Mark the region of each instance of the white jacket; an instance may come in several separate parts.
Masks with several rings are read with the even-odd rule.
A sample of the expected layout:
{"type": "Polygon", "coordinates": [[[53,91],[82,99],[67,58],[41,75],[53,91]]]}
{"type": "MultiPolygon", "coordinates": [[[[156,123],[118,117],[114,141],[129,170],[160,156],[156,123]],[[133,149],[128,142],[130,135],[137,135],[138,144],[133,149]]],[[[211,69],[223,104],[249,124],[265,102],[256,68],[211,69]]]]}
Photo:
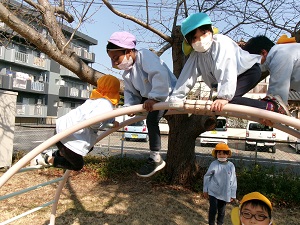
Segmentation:
{"type": "MultiPolygon", "coordinates": [[[[110,101],[104,98],[98,99],[87,99],[84,103],[58,119],[56,123],[56,132],[59,133],[66,129],[71,127],[78,123],[96,116],[113,110],[113,106],[110,101]]],[[[80,155],[85,156],[94,145],[99,135],[97,134],[99,130],[104,128],[109,123],[114,123],[114,118],[109,120],[95,124],[89,127],[84,128],[76,132],[61,140],[62,144],[74,152],[80,155]]]]}
{"type": "Polygon", "coordinates": [[[261,66],[270,72],[270,76],[269,85],[267,93],[273,95],[279,95],[287,105],[288,97],[290,89],[300,92],[300,43],[291,43],[289,44],[277,44],[273,46],[270,50],[268,54],[265,63],[261,66]]]}
{"type": "Polygon", "coordinates": [[[167,66],[159,57],[149,50],[145,49],[142,49],[136,52],[136,57],[135,62],[130,70],[124,71],[123,76],[125,88],[124,93],[124,97],[125,101],[124,106],[129,106],[133,105],[140,104],[143,97],[149,99],[153,99],[159,101],[165,101],[172,92],[177,80],[175,76],[169,69],[167,66]]]}
{"type": "Polygon", "coordinates": [[[232,162],[228,161],[224,163],[220,163],[218,160],[214,160],[210,165],[208,169],[208,170],[204,176],[203,182],[203,192],[208,192],[209,195],[221,200],[228,202],[230,202],[230,198],[236,199],[237,182],[235,168],[234,164],[232,162]]]}
{"type": "Polygon", "coordinates": [[[173,102],[185,99],[188,93],[194,86],[197,80],[197,77],[202,76],[203,81],[211,88],[217,87],[217,97],[230,101],[234,96],[236,89],[237,81],[237,77],[252,67],[256,63],[260,63],[261,56],[248,53],[240,48],[235,41],[224,35],[220,34],[213,35],[213,42],[211,47],[207,52],[203,53],[193,51],[186,62],[171,96],[169,101],[173,102]]]}

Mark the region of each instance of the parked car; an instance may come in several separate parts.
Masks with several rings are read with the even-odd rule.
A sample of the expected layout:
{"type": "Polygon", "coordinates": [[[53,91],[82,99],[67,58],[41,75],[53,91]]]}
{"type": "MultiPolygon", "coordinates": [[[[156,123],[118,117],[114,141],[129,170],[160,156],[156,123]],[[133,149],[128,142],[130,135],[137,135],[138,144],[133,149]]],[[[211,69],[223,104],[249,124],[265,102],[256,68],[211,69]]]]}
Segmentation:
{"type": "Polygon", "coordinates": [[[201,146],[210,145],[214,145],[218,143],[223,142],[227,144],[228,142],[227,137],[228,139],[227,124],[227,119],[224,117],[218,117],[217,120],[216,126],[214,130],[208,131],[205,132],[200,135],[200,144],[201,146]]]}
{"type": "Polygon", "coordinates": [[[129,125],[124,127],[125,133],[125,139],[126,141],[133,140],[141,140],[147,142],[149,141],[148,130],[147,131],[146,121],[144,120],[142,120],[129,125]]]}
{"type": "Polygon", "coordinates": [[[296,153],[300,154],[300,138],[294,137],[296,136],[288,135],[288,137],[287,141],[289,142],[289,146],[293,148],[294,148],[296,153]]]}
{"type": "Polygon", "coordinates": [[[250,121],[249,121],[247,125],[246,132],[245,151],[251,150],[255,150],[256,145],[258,149],[264,149],[268,150],[271,149],[272,153],[276,153],[276,141],[275,143],[276,137],[276,132],[274,128],[256,122],[250,121]]]}

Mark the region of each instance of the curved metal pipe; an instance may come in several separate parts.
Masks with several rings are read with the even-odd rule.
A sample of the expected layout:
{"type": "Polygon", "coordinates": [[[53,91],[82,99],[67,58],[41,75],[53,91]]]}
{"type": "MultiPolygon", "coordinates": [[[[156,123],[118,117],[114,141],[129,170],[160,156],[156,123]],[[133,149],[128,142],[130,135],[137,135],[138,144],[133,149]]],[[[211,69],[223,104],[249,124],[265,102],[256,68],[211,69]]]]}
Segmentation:
{"type": "MultiPolygon", "coordinates": [[[[264,118],[275,122],[273,126],[283,130],[283,127],[277,125],[281,123],[295,128],[300,130],[300,120],[295,118],[265,110],[246,106],[231,104],[225,105],[223,111],[215,113],[210,111],[210,106],[211,102],[202,100],[192,101],[190,100],[185,102],[178,102],[172,103],[164,102],[158,103],[154,105],[154,110],[159,110],[172,109],[168,112],[171,114],[179,114],[190,113],[208,115],[212,115],[216,114],[235,117],[235,115],[245,118],[264,118]]],[[[0,177],[0,187],[17,172],[36,156],[44,150],[53,145],[60,140],[81,129],[87,127],[100,121],[102,121],[119,116],[129,114],[140,112],[145,112],[141,104],[122,108],[106,113],[102,114],[81,122],[69,128],[62,132],[55,135],[32,150],[16,163],[0,177]]],[[[293,133],[294,136],[300,138],[300,133],[287,129],[287,131],[293,133]]],[[[118,128],[113,128],[117,130],[118,128]]]]}

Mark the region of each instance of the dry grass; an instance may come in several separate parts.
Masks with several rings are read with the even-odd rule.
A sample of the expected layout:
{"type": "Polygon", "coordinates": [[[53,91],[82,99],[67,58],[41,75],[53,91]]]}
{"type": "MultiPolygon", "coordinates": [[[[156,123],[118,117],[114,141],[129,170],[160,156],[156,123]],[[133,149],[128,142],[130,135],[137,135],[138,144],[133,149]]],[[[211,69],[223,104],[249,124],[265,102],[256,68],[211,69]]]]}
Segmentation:
{"type": "MultiPolygon", "coordinates": [[[[59,202],[56,220],[56,225],[103,225],[127,224],[138,225],[171,225],[175,224],[186,225],[198,225],[207,224],[207,220],[208,202],[202,198],[201,194],[192,192],[181,187],[171,186],[154,185],[150,179],[142,179],[133,175],[129,178],[122,181],[115,180],[111,181],[101,181],[94,172],[84,170],[80,172],[72,172],[69,180],[64,188],[59,202]]],[[[0,202],[1,216],[0,222],[18,214],[40,205],[50,200],[54,197],[56,185],[47,186],[43,187],[38,190],[9,199],[0,202]]],[[[18,174],[8,181],[0,190],[0,195],[4,195],[23,188],[35,185],[62,175],[62,171],[57,169],[50,168],[37,171],[18,174]]],[[[276,224],[285,224],[294,225],[299,224],[300,209],[275,208],[274,215],[276,224]]],[[[51,206],[48,207],[12,223],[13,224],[24,224],[47,225],[49,221],[51,206]]],[[[227,225],[231,224],[229,213],[233,206],[230,203],[227,207],[227,212],[225,224],[227,225]]]]}

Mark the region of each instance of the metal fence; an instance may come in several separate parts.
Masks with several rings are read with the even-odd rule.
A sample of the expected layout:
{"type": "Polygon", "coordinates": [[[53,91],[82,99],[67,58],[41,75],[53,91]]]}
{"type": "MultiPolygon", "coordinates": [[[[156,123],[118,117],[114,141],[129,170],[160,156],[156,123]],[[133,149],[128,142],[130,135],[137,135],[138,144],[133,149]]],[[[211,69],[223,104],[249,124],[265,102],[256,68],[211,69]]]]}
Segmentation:
{"type": "MultiPolygon", "coordinates": [[[[286,166],[296,168],[300,168],[300,154],[298,154],[293,146],[295,146],[295,142],[281,141],[276,141],[276,152],[272,154],[272,150],[265,147],[258,146],[250,151],[245,151],[245,138],[231,136],[228,139],[228,144],[232,151],[232,160],[239,164],[241,162],[246,163],[250,162],[259,163],[266,163],[278,166],[286,166]]],[[[134,157],[148,157],[149,153],[149,143],[147,142],[131,140],[126,142],[123,131],[119,131],[113,133],[105,138],[95,145],[94,150],[89,154],[101,156],[111,156],[116,155],[134,157]]],[[[15,126],[14,151],[29,151],[31,150],[46,140],[53,136],[54,131],[54,127],[33,127],[15,126]]],[[[209,163],[212,159],[211,152],[214,146],[201,146],[200,137],[196,139],[195,146],[195,152],[199,160],[209,163]]],[[[168,143],[168,135],[162,134],[162,147],[161,152],[163,156],[167,153],[168,143]]],[[[53,146],[53,150],[57,147],[53,146]]]]}

